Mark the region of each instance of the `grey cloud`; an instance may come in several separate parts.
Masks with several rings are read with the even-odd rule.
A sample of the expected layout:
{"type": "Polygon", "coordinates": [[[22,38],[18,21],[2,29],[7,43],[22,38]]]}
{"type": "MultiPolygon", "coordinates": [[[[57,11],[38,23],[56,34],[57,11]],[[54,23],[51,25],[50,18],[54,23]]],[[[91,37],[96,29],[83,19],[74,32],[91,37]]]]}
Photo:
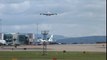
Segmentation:
{"type": "MultiPolygon", "coordinates": [[[[7,6],[6,8],[8,9],[3,10],[3,6],[1,7],[0,5],[0,13],[3,13],[1,14],[0,15],[1,20],[2,18],[3,25],[20,25],[18,26],[23,25],[28,25],[37,24],[37,23],[43,27],[41,27],[39,28],[45,27],[45,29],[48,29],[53,32],[50,32],[54,34],[59,34],[69,36],[78,36],[95,35],[105,35],[105,27],[106,23],[104,22],[106,22],[105,15],[106,17],[105,12],[105,4],[106,6],[105,0],[62,0],[64,1],[60,0],[29,0],[11,0],[11,2],[7,2],[3,0],[0,0],[0,4],[8,5],[9,4],[18,4],[23,3],[27,1],[28,2],[30,6],[28,6],[28,7],[27,6],[27,4],[23,6],[23,7],[27,7],[27,10],[26,8],[22,9],[23,8],[19,7],[19,11],[15,10],[12,9],[14,8],[10,8],[7,6]],[[58,13],[58,15],[54,16],[44,16],[39,14],[42,13],[47,13],[49,11],[53,13],[58,13]]],[[[30,28],[32,29],[26,28],[25,29],[27,30],[21,29],[23,30],[17,30],[15,31],[19,31],[23,32],[26,31],[26,32],[34,30],[37,30],[32,27],[30,28]]],[[[14,30],[9,30],[12,31],[14,30]]]]}
{"type": "Polygon", "coordinates": [[[23,1],[25,2],[17,3],[5,4],[1,3],[2,6],[3,4],[3,8],[0,9],[0,10],[4,10],[0,13],[5,14],[12,14],[21,13],[27,10],[27,8],[28,10],[30,6],[30,2],[28,1],[23,1]]]}
{"type": "Polygon", "coordinates": [[[0,0],[0,3],[10,4],[11,3],[20,3],[26,1],[24,0],[0,0]]]}

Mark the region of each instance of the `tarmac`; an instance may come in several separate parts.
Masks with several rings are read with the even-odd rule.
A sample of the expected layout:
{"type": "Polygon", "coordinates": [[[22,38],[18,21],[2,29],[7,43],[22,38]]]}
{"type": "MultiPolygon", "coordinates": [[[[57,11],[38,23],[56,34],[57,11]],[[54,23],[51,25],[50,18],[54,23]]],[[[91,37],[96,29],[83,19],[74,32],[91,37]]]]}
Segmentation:
{"type": "MultiPolygon", "coordinates": [[[[92,52],[106,52],[106,44],[66,44],[62,45],[63,44],[59,45],[47,45],[47,46],[46,50],[49,51],[65,51],[63,50],[68,51],[74,51],[77,52],[75,51],[79,52],[83,51],[92,52]]],[[[43,51],[43,45],[20,45],[19,47],[18,45],[16,49],[14,46],[2,46],[0,47],[0,51],[43,51]]]]}

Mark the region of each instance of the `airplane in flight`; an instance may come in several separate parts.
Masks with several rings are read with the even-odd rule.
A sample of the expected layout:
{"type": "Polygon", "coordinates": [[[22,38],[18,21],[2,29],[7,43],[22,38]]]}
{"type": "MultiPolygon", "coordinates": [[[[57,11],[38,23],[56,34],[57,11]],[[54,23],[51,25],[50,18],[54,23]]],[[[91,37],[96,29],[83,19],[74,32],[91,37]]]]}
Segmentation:
{"type": "Polygon", "coordinates": [[[45,13],[40,13],[40,15],[47,15],[45,16],[57,15],[57,13],[54,13],[49,12],[45,13]]]}
{"type": "Polygon", "coordinates": [[[0,45],[6,45],[6,41],[4,40],[0,40],[0,45]]]}

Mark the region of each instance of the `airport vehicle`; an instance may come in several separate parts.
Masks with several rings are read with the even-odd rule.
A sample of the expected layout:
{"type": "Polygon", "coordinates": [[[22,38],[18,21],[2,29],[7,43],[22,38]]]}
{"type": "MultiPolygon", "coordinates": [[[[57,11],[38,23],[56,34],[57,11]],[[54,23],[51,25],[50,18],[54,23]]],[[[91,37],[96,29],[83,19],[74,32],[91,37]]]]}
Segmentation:
{"type": "Polygon", "coordinates": [[[40,13],[40,15],[47,15],[45,16],[57,15],[57,13],[54,13],[49,12],[45,13],[40,13]]]}
{"type": "Polygon", "coordinates": [[[4,40],[0,40],[0,45],[6,45],[6,41],[4,40]]]}

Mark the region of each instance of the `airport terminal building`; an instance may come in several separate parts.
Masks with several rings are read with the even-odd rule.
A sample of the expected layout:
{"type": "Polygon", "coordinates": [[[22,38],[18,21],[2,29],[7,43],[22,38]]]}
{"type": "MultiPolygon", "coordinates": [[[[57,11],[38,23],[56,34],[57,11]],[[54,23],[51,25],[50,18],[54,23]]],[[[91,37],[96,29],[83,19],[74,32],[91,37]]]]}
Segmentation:
{"type": "Polygon", "coordinates": [[[5,40],[8,46],[9,45],[13,45],[17,44],[26,45],[30,45],[34,44],[35,39],[35,35],[32,33],[0,33],[0,40],[5,40]]]}

